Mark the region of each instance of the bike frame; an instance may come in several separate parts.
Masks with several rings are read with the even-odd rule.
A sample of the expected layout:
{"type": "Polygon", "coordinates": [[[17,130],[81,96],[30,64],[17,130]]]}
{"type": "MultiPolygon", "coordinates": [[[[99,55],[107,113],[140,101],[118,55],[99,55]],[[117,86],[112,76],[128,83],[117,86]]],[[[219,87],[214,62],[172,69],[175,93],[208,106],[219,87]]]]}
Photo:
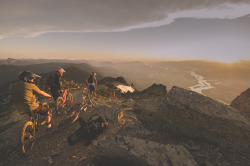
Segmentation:
{"type": "Polygon", "coordinates": [[[63,99],[63,103],[67,102],[66,101],[66,97],[69,90],[67,89],[69,88],[65,88],[65,89],[62,96],[63,99]]]}
{"type": "MultiPolygon", "coordinates": [[[[39,114],[35,115],[29,108],[29,110],[31,114],[31,115],[28,116],[28,121],[29,121],[33,122],[36,128],[37,128],[39,121],[40,116],[39,118],[40,115],[39,114]]],[[[43,125],[42,122],[41,124],[43,125]]]]}

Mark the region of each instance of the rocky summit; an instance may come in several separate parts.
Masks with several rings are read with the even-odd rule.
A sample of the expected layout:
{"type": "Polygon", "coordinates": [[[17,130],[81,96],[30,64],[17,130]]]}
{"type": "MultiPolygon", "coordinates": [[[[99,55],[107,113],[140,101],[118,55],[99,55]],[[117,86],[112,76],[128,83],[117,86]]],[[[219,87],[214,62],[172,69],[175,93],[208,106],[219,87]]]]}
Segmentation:
{"type": "Polygon", "coordinates": [[[97,86],[97,96],[94,98],[88,98],[82,93],[86,86],[82,85],[70,89],[74,99],[72,104],[64,107],[60,115],[56,114],[54,103],[52,99],[45,100],[50,106],[53,112],[52,123],[53,130],[48,133],[43,125],[36,133],[36,140],[32,149],[24,155],[21,152],[20,141],[19,139],[22,128],[27,120],[27,116],[18,114],[18,110],[13,110],[11,99],[8,93],[1,95],[7,100],[0,100],[0,103],[5,112],[0,114],[0,165],[14,165],[23,166],[28,165],[45,166],[69,166],[73,165],[100,166],[192,166],[205,166],[248,166],[250,162],[249,156],[250,138],[250,123],[249,118],[245,117],[241,112],[227,105],[222,104],[212,99],[192,91],[186,90],[178,87],[174,87],[167,93],[166,86],[159,84],[154,84],[148,88],[142,91],[137,91],[119,96],[114,94],[114,89],[117,84],[122,85],[128,85],[124,78],[120,77],[116,78],[104,78],[97,86]],[[77,116],[78,120],[74,120],[77,116]]]}

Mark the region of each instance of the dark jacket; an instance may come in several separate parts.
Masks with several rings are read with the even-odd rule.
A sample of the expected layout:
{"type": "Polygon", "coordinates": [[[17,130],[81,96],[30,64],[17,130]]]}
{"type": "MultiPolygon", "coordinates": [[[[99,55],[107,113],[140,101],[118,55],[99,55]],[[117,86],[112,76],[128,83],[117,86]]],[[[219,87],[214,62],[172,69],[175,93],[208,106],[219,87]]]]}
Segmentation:
{"type": "Polygon", "coordinates": [[[60,90],[61,90],[61,80],[60,82],[61,77],[60,73],[57,71],[57,72],[52,74],[54,74],[54,85],[53,83],[52,88],[54,88],[60,90]]]}

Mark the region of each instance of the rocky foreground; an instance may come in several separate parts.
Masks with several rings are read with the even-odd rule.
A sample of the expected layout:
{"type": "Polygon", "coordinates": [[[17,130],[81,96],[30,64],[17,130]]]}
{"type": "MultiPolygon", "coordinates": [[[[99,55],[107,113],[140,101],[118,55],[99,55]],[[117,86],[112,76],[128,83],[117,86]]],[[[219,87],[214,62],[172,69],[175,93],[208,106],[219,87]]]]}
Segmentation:
{"type": "MultiPolygon", "coordinates": [[[[71,115],[65,107],[65,113],[59,116],[53,112],[53,126],[56,130],[51,133],[47,133],[43,127],[38,133],[35,145],[31,151],[25,155],[20,154],[19,139],[19,135],[26,118],[15,112],[11,114],[3,114],[1,117],[0,138],[1,142],[0,149],[0,165],[35,165],[39,166],[48,165],[77,165],[96,166],[137,165],[145,166],[149,165],[162,166],[193,166],[197,165],[206,166],[218,165],[223,166],[240,166],[249,165],[250,161],[250,128],[249,119],[236,110],[229,106],[226,106],[214,100],[194,92],[175,87],[167,93],[165,86],[156,84],[143,91],[125,95],[120,98],[114,97],[108,93],[109,89],[103,90],[101,85],[99,90],[101,95],[96,98],[93,103],[89,103],[86,110],[80,112],[79,117],[86,121],[95,114],[103,115],[108,123],[108,127],[87,146],[81,139],[72,146],[68,145],[68,137],[75,133],[80,127],[80,123],[77,121],[65,128],[58,129],[61,123],[71,115]]],[[[81,89],[71,90],[74,97],[74,103],[79,103],[83,102],[81,95],[81,89]]]]}

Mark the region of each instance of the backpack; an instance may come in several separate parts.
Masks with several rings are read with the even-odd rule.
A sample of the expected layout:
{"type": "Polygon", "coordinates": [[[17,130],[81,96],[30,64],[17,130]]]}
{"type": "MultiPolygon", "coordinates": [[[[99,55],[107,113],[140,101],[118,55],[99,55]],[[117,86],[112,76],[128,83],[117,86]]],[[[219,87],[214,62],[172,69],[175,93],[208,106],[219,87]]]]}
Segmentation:
{"type": "Polygon", "coordinates": [[[46,81],[46,85],[50,87],[53,86],[55,86],[55,74],[54,73],[50,75],[49,76],[46,81]]]}
{"type": "Polygon", "coordinates": [[[89,83],[93,83],[94,81],[93,75],[91,75],[90,77],[89,75],[88,82],[89,83]]]}
{"type": "Polygon", "coordinates": [[[87,122],[85,121],[81,118],[78,119],[79,122],[81,127],[78,130],[68,137],[68,144],[71,146],[82,140],[83,141],[85,142],[85,146],[87,146],[92,143],[91,142],[91,141],[98,137],[108,125],[107,121],[106,120],[102,115],[96,114],[89,118],[89,120],[87,122]]]}

